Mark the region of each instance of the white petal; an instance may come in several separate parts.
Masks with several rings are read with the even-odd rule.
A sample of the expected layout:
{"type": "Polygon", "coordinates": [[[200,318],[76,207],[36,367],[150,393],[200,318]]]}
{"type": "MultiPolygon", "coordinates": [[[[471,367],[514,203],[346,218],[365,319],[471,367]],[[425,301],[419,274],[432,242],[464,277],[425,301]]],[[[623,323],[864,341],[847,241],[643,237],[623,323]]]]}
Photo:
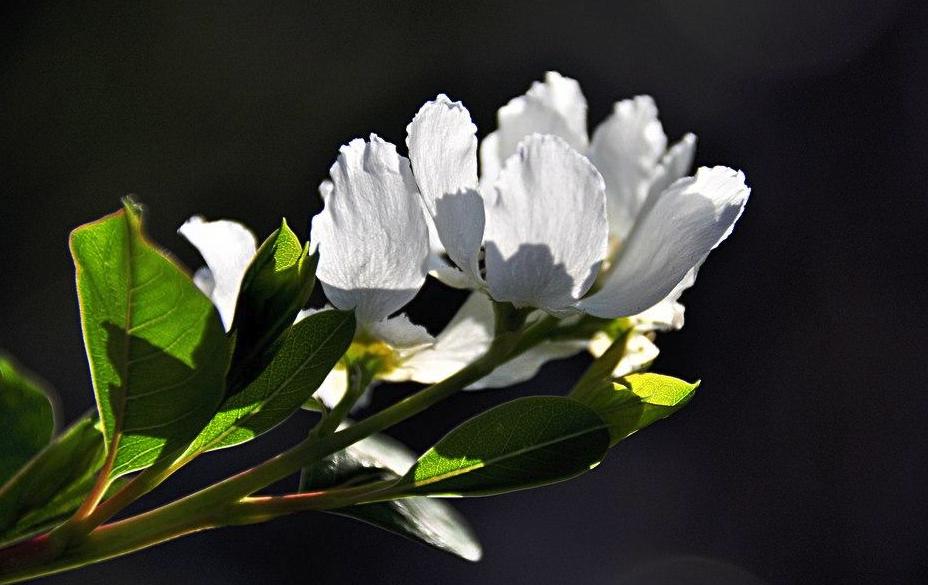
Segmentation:
{"type": "Polygon", "coordinates": [[[407,127],[407,143],[413,172],[426,207],[431,214],[436,215],[435,202],[441,196],[477,186],[477,146],[476,129],[466,108],[459,102],[452,102],[442,93],[436,99],[423,105],[407,127]]]}
{"type": "MultiPolygon", "coordinates": [[[[628,375],[644,369],[650,365],[659,354],[659,349],[645,334],[635,332],[627,341],[624,354],[612,372],[612,376],[616,378],[628,375]]],[[[599,333],[592,338],[589,345],[589,351],[595,357],[600,357],[611,345],[613,340],[603,333],[599,333]]]]}
{"type": "Polygon", "coordinates": [[[240,223],[228,220],[204,221],[202,217],[195,216],[186,221],[177,231],[197,248],[209,268],[213,285],[210,296],[219,313],[227,330],[231,326],[234,315],[236,301],[243,276],[256,251],[257,242],[253,234],[240,223]]]}
{"type": "MultiPolygon", "coordinates": [[[[335,407],[344,396],[348,386],[348,373],[344,364],[340,361],[330,372],[318,389],[314,392],[313,397],[322,402],[327,408],[331,409],[335,407]]],[[[351,408],[351,412],[353,413],[368,406],[372,398],[373,391],[378,382],[375,379],[362,394],[351,408]]]]}
{"type": "Polygon", "coordinates": [[[534,82],[526,94],[513,99],[498,111],[498,130],[485,139],[481,151],[482,172],[485,179],[492,181],[495,177],[494,169],[500,169],[504,161],[516,152],[519,144],[526,136],[535,133],[556,135],[564,139],[573,147],[582,153],[587,152],[588,140],[586,128],[587,104],[578,83],[573,79],[562,76],[555,72],[547,72],[544,82],[534,82]]]}
{"type": "Polygon", "coordinates": [[[445,194],[435,201],[435,225],[448,256],[463,272],[476,287],[482,285],[483,279],[480,274],[479,259],[484,236],[485,224],[485,212],[483,199],[475,189],[466,189],[458,192],[445,194]]]}
{"type": "Polygon", "coordinates": [[[398,310],[414,297],[423,283],[426,274],[429,243],[426,222],[408,160],[398,155],[394,146],[372,134],[369,144],[358,138],[342,148],[338,158],[330,170],[333,187],[325,199],[325,205],[321,213],[313,218],[311,238],[320,251],[320,259],[316,273],[331,303],[341,309],[355,309],[358,320],[363,323],[378,322],[398,310]]]}
{"type": "Polygon", "coordinates": [[[589,289],[597,273],[608,246],[608,228],[605,215],[605,198],[602,178],[590,162],[561,139],[553,136],[532,135],[520,145],[519,152],[508,160],[495,186],[496,194],[495,202],[487,205],[486,252],[487,282],[491,296],[498,301],[509,301],[519,306],[532,306],[556,312],[569,306],[589,289]]]}
{"type": "Polygon", "coordinates": [[[696,135],[688,133],[676,143],[664,154],[656,168],[648,192],[648,197],[658,196],[675,182],[689,174],[695,156],[696,142],[696,135]]]}
{"type": "Polygon", "coordinates": [[[480,142],[479,151],[481,184],[491,184],[497,177],[501,169],[504,159],[500,157],[499,131],[494,131],[489,134],[480,142]]]}
{"type": "Polygon", "coordinates": [[[746,204],[750,190],[745,184],[743,174],[726,167],[700,168],[695,176],[679,180],[658,197],[648,200],[629,237],[620,250],[615,266],[601,290],[578,303],[579,309],[598,317],[613,318],[641,313],[669,295],[693,267],[697,266],[711,250],[729,235],[746,204]]]}
{"type": "Polygon", "coordinates": [[[427,332],[425,328],[419,325],[413,324],[405,314],[401,314],[382,321],[365,324],[365,329],[367,333],[399,352],[411,350],[417,350],[431,345],[435,342],[435,338],[427,332]]]}
{"type": "Polygon", "coordinates": [[[432,256],[430,259],[429,274],[444,284],[453,288],[462,289],[470,289],[474,288],[474,280],[458,268],[450,264],[441,258],[432,256]]]}
{"type": "Polygon", "coordinates": [[[325,202],[328,198],[328,197],[332,192],[334,188],[333,182],[327,179],[321,182],[318,189],[321,199],[325,202]]]}
{"type": "Polygon", "coordinates": [[[698,269],[698,265],[688,272],[684,278],[671,292],[667,297],[650,308],[632,317],[636,330],[645,332],[652,331],[660,331],[679,330],[684,326],[685,307],[677,301],[682,293],[694,284],[698,269]]]}
{"type": "Polygon", "coordinates": [[[436,338],[434,345],[410,356],[401,367],[406,373],[407,379],[429,384],[438,382],[453,374],[479,357],[488,349],[494,335],[494,317],[492,303],[485,294],[476,292],[471,294],[442,332],[436,338]]]}
{"type": "MultiPolygon", "coordinates": [[[[484,354],[491,344],[494,334],[494,316],[492,302],[485,294],[474,292],[469,297],[446,327],[437,337],[434,345],[409,357],[402,366],[407,378],[417,382],[431,384],[446,379],[484,354]]],[[[562,342],[545,342],[501,366],[486,377],[471,385],[467,389],[501,388],[525,381],[535,376],[542,365],[548,361],[576,354],[587,346],[583,340],[562,342]]]]}
{"type": "MultiPolygon", "coordinates": [[[[417,459],[416,455],[406,446],[384,434],[376,434],[351,445],[345,451],[351,454],[353,458],[363,466],[370,469],[379,468],[385,468],[401,476],[410,469],[417,459]]],[[[342,430],[351,425],[343,422],[338,428],[342,430]]]]}
{"type": "Polygon", "coordinates": [[[510,361],[495,369],[492,373],[465,389],[474,390],[494,388],[502,388],[526,381],[536,376],[542,365],[550,361],[569,357],[583,350],[586,346],[586,342],[581,340],[567,340],[554,342],[546,341],[518,356],[510,361]]]}
{"type": "Polygon", "coordinates": [[[318,389],[314,392],[313,396],[324,404],[328,408],[333,408],[341,399],[344,395],[347,389],[348,379],[347,370],[343,363],[339,362],[329,373],[318,389]]]}
{"type": "Polygon", "coordinates": [[[657,115],[657,109],[653,99],[648,96],[640,96],[615,103],[612,114],[598,126],[594,133],[591,146],[591,158],[605,179],[609,220],[614,238],[621,240],[627,235],[642,204],[647,196],[649,187],[657,165],[667,146],[667,139],[657,115]]]}
{"type": "Polygon", "coordinates": [[[194,283],[206,296],[211,297],[215,288],[215,282],[209,268],[205,266],[202,266],[195,271],[192,278],[194,283]]]}
{"type": "Polygon", "coordinates": [[[479,284],[478,254],[482,243],[484,223],[483,201],[476,189],[477,183],[476,126],[472,123],[469,113],[460,102],[451,102],[443,93],[435,100],[427,103],[421,108],[407,128],[407,140],[412,168],[426,209],[442,247],[454,263],[468,276],[479,284]]]}

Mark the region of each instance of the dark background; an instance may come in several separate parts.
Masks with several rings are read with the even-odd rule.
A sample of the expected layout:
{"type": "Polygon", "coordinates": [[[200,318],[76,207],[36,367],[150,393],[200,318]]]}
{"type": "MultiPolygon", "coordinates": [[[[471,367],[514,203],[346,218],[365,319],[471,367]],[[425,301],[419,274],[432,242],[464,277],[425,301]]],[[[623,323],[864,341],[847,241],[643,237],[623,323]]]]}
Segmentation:
{"type": "MultiPolygon", "coordinates": [[[[921,2],[779,2],[646,0],[630,2],[519,4],[464,2],[418,6],[368,2],[213,4],[35,2],[4,10],[0,33],[0,345],[56,386],[69,420],[92,405],[66,241],[69,229],[116,209],[121,196],[131,192],[150,207],[152,235],[193,268],[200,260],[174,230],[192,213],[243,220],[264,237],[283,216],[302,227],[320,207],[315,191],[342,143],[373,131],[401,145],[408,122],[421,104],[441,91],[466,102],[483,136],[495,127],[495,110],[551,68],[580,80],[590,105],[591,126],[601,121],[615,100],[645,92],[655,96],[671,139],[691,130],[699,135],[698,165],[724,164],[745,170],[754,194],[733,236],[715,253],[684,300],[688,308],[685,330],[663,336],[656,370],[704,382],[697,399],[676,416],[622,443],[597,470],[566,484],[511,495],[457,502],[484,540],[485,560],[472,565],[347,519],[309,513],[262,525],[205,533],[45,581],[49,583],[591,583],[922,583],[928,580],[925,413],[927,313],[922,302],[928,275],[926,172],[928,4],[921,2]]],[[[582,356],[547,366],[535,381],[504,391],[462,395],[394,430],[393,435],[422,450],[457,422],[490,405],[521,394],[564,392],[589,360],[582,356]]],[[[154,504],[248,464],[302,436],[309,419],[301,416],[262,441],[205,459],[151,496],[154,504]]],[[[412,306],[412,316],[436,329],[462,297],[431,283],[412,306]]],[[[375,409],[410,391],[410,387],[381,387],[375,409]]]]}

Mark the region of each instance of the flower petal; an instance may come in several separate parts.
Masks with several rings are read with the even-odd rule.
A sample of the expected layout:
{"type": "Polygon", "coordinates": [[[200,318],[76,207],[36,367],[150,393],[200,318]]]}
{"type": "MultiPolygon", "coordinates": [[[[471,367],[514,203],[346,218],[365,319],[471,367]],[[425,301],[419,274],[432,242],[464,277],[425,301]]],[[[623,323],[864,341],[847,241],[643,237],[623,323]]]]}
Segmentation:
{"type": "Polygon", "coordinates": [[[685,307],[677,301],[682,293],[694,284],[698,269],[698,265],[688,272],[684,278],[671,292],[666,298],[643,312],[631,317],[635,325],[635,329],[642,332],[679,330],[684,326],[685,307]]]}
{"type": "Polygon", "coordinates": [[[445,379],[473,361],[484,353],[489,347],[494,335],[494,319],[492,301],[483,293],[476,292],[471,294],[442,332],[436,337],[434,345],[412,355],[403,363],[401,367],[408,379],[427,384],[435,383],[445,379]]]}
{"type": "Polygon", "coordinates": [[[331,180],[325,179],[320,184],[318,190],[321,198],[324,203],[327,200],[329,195],[333,192],[334,186],[331,180]]]}
{"type": "Polygon", "coordinates": [[[484,219],[483,202],[477,190],[477,149],[476,126],[472,123],[469,113],[460,102],[452,102],[442,93],[433,101],[427,103],[421,108],[407,128],[407,143],[412,167],[432,229],[440,242],[440,248],[433,243],[433,252],[444,250],[455,264],[475,283],[483,282],[479,275],[478,256],[483,239],[484,219]]]}
{"type": "Polygon", "coordinates": [[[177,231],[197,248],[209,268],[210,277],[199,273],[198,286],[212,282],[212,286],[208,294],[216,307],[227,330],[231,326],[240,285],[248,266],[256,252],[257,243],[254,235],[240,223],[228,220],[206,221],[201,217],[195,216],[187,220],[177,231]]]}
{"type": "Polygon", "coordinates": [[[206,266],[202,266],[195,271],[192,278],[195,285],[207,296],[211,298],[214,290],[215,290],[215,283],[210,269],[206,266]]]}
{"type": "Polygon", "coordinates": [[[545,341],[497,368],[487,376],[465,388],[465,390],[476,390],[506,387],[532,379],[537,375],[541,367],[549,361],[566,358],[581,352],[588,344],[582,340],[566,340],[554,342],[545,341]]]}
{"type": "MultiPolygon", "coordinates": [[[[494,338],[494,316],[492,302],[486,295],[476,292],[470,295],[451,321],[437,337],[434,345],[411,356],[401,367],[408,379],[421,383],[436,383],[452,375],[485,353],[494,338]]],[[[528,380],[535,376],[542,365],[548,361],[576,354],[587,346],[583,340],[560,342],[545,342],[499,367],[486,377],[466,388],[470,390],[505,387],[528,380]]]]}
{"type": "Polygon", "coordinates": [[[347,389],[348,381],[347,368],[340,362],[333,368],[313,395],[317,399],[321,401],[328,408],[334,408],[344,395],[347,389]]]}
{"type": "Polygon", "coordinates": [[[479,259],[484,237],[485,223],[485,212],[483,199],[475,189],[465,189],[458,192],[446,194],[437,199],[435,203],[436,213],[434,219],[436,227],[448,256],[464,273],[473,284],[471,286],[482,286],[483,280],[480,274],[479,259]]]}
{"type": "Polygon", "coordinates": [[[667,139],[657,115],[657,107],[650,96],[640,96],[615,103],[612,114],[598,126],[594,133],[591,146],[591,156],[597,168],[603,175],[606,186],[608,215],[613,237],[621,241],[628,233],[640,208],[648,194],[648,189],[659,161],[667,146],[667,139]]]}
{"type": "Polygon", "coordinates": [[[481,149],[482,174],[485,181],[493,181],[503,162],[516,152],[519,144],[524,138],[533,133],[552,134],[561,137],[581,153],[585,153],[589,145],[586,128],[587,103],[576,80],[562,76],[556,72],[547,72],[544,82],[534,82],[526,94],[513,99],[498,111],[498,130],[484,139],[481,149]]]}
{"type": "Polygon", "coordinates": [[[498,176],[504,160],[500,155],[500,133],[498,130],[490,133],[480,142],[479,151],[481,185],[493,183],[498,176]]]}
{"type": "Polygon", "coordinates": [[[605,215],[605,197],[602,177],[589,161],[557,136],[532,135],[520,145],[518,153],[508,160],[495,185],[496,197],[492,203],[487,202],[486,257],[487,282],[491,296],[496,300],[513,302],[517,306],[531,306],[557,312],[571,305],[589,289],[597,273],[608,246],[608,228],[605,215]]]}
{"type": "Polygon", "coordinates": [[[412,323],[406,314],[400,314],[394,317],[381,321],[366,324],[365,328],[368,334],[381,341],[397,352],[416,350],[430,346],[435,343],[435,339],[424,327],[412,323]]]}
{"type": "Polygon", "coordinates": [[[407,127],[407,143],[412,169],[425,205],[431,216],[436,214],[436,200],[446,194],[477,186],[477,146],[476,129],[466,108],[459,102],[454,102],[441,93],[436,99],[423,105],[407,127]]]}
{"type": "MultiPolygon", "coordinates": [[[[645,333],[633,332],[625,346],[625,352],[610,375],[616,378],[628,375],[642,370],[648,367],[659,354],[659,349],[645,333]]],[[[604,333],[599,333],[590,340],[589,347],[590,353],[597,358],[604,354],[614,341],[604,333]]]]}
{"type": "Polygon", "coordinates": [[[369,143],[358,138],[340,149],[340,154],[330,170],[332,186],[321,212],[313,218],[311,238],[320,251],[317,275],[329,300],[340,309],[355,309],[359,322],[370,323],[382,320],[398,310],[415,296],[425,280],[429,243],[426,222],[408,160],[398,155],[395,146],[372,134],[369,143]]]}
{"type": "Polygon", "coordinates": [[[695,156],[696,142],[696,136],[691,133],[687,133],[666,152],[655,169],[648,192],[648,197],[658,196],[675,182],[689,174],[695,156]]]}
{"type": "Polygon", "coordinates": [[[730,234],[747,201],[750,190],[744,182],[744,175],[726,167],[700,168],[696,176],[679,180],[657,197],[648,200],[627,240],[620,250],[614,268],[600,291],[576,304],[579,309],[597,317],[610,318],[634,315],[642,312],[668,296],[692,268],[699,265],[708,253],[730,234]]]}

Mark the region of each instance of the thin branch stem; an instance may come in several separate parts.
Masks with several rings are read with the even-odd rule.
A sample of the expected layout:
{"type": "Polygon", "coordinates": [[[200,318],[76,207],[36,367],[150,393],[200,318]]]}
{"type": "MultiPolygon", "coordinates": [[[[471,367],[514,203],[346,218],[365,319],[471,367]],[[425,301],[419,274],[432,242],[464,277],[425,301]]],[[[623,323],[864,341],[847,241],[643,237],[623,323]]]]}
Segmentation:
{"type": "MultiPolygon", "coordinates": [[[[525,333],[532,329],[522,330],[527,313],[506,305],[495,304],[497,337],[483,356],[448,378],[416,393],[350,427],[324,436],[310,437],[290,449],[259,465],[169,504],[131,518],[96,528],[82,539],[59,551],[43,548],[45,535],[0,551],[0,583],[10,583],[67,570],[122,555],[194,532],[233,523],[249,523],[316,506],[336,507],[352,503],[343,492],[334,496],[328,492],[297,495],[292,500],[248,498],[251,494],[301,469],[310,463],[339,451],[375,433],[391,427],[427,409],[487,375],[514,356],[525,333]],[[38,547],[43,554],[26,554],[38,547]],[[312,495],[321,499],[313,501],[312,495]]],[[[345,490],[358,490],[359,495],[385,487],[367,485],[345,490]]]]}

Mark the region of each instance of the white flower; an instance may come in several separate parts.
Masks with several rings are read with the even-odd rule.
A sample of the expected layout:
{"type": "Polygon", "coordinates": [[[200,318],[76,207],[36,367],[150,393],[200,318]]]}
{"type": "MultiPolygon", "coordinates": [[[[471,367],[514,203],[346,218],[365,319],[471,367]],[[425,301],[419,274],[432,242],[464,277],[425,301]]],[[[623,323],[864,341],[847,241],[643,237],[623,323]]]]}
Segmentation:
{"type": "MultiPolygon", "coordinates": [[[[669,149],[652,99],[644,96],[616,103],[612,114],[596,129],[591,142],[586,133],[586,102],[576,81],[549,72],[544,83],[536,82],[526,94],[516,98],[499,110],[499,127],[480,144],[482,176],[476,189],[475,129],[464,107],[442,95],[422,107],[407,130],[411,162],[436,234],[453,266],[433,266],[433,274],[450,284],[486,290],[493,299],[534,307],[559,315],[575,310],[603,318],[629,317],[642,338],[628,341],[644,364],[657,350],[644,333],[682,327],[683,307],[676,301],[683,290],[692,285],[697,269],[708,253],[729,234],[750,193],[742,174],[723,167],[699,170],[695,177],[683,178],[692,163],[696,139],[690,133],[669,149]],[[602,265],[604,269],[597,292],[585,297],[602,265]],[[480,249],[485,249],[485,275],[479,271],[480,249]]],[[[600,354],[602,343],[593,343],[590,350],[600,354]]]]}
{"type": "MultiPolygon", "coordinates": [[[[670,153],[666,164],[656,171],[659,152],[649,169],[644,154],[633,158],[634,165],[619,156],[608,174],[623,179],[609,187],[610,199],[622,201],[609,207],[636,209],[634,224],[628,229],[622,217],[612,226],[613,238],[625,236],[602,288],[585,298],[607,256],[610,229],[606,213],[606,183],[597,168],[570,144],[585,147],[587,139],[580,123],[586,109],[580,93],[563,90],[567,81],[557,75],[553,89],[541,84],[500,110],[500,128],[490,143],[504,157],[509,144],[517,144],[514,154],[506,158],[495,180],[476,190],[475,129],[462,105],[441,97],[424,105],[408,128],[409,153],[423,199],[448,256],[476,288],[485,288],[494,300],[538,308],[557,314],[575,310],[604,318],[631,316],[650,308],[668,296],[719,242],[729,234],[749,195],[742,174],[724,167],[702,168],[695,177],[681,179],[658,191],[673,176],[692,139],[670,153]],[[567,133],[568,139],[535,133],[522,137],[534,122],[567,133]],[[485,248],[485,277],[478,271],[480,246],[485,248]],[[626,176],[634,171],[643,178],[632,182],[626,176]]],[[[597,131],[590,153],[593,158],[623,154],[621,122],[613,118],[597,131]]],[[[614,116],[627,110],[621,103],[614,116]]],[[[645,137],[655,135],[653,124],[645,137]]]]}

